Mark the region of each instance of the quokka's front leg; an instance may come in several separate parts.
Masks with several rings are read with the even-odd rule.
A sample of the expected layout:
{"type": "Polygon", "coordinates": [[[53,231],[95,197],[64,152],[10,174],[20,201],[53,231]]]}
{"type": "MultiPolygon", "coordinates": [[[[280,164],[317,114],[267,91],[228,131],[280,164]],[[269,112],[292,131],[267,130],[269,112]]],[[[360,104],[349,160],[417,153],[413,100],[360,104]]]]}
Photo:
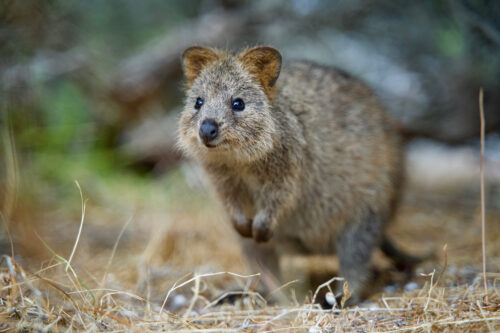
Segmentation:
{"type": "Polygon", "coordinates": [[[251,238],[252,236],[252,220],[246,216],[244,207],[249,205],[250,200],[248,192],[244,186],[237,180],[231,178],[219,177],[218,181],[215,183],[217,192],[220,198],[223,203],[230,220],[234,228],[242,237],[251,238]]]}
{"type": "Polygon", "coordinates": [[[252,223],[252,237],[257,242],[267,242],[272,238],[274,230],[276,229],[285,212],[291,211],[296,203],[298,195],[296,187],[297,183],[292,177],[287,177],[265,184],[262,188],[256,201],[256,207],[257,211],[252,223]]]}
{"type": "Polygon", "coordinates": [[[230,206],[230,208],[227,208],[230,219],[232,224],[235,229],[242,237],[251,238],[252,236],[252,221],[248,218],[246,216],[242,209],[236,207],[232,204],[226,204],[226,207],[230,206]]]}

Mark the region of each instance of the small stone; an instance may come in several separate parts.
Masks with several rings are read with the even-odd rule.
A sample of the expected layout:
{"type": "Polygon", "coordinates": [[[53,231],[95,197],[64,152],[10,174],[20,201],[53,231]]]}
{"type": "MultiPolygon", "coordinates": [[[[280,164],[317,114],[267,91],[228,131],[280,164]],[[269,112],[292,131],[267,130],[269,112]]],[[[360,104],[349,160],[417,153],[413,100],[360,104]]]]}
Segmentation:
{"type": "Polygon", "coordinates": [[[187,304],[187,299],[184,295],[180,294],[178,294],[173,297],[171,305],[171,309],[172,311],[176,311],[183,307],[187,304]]]}
{"type": "Polygon", "coordinates": [[[331,292],[327,292],[325,296],[325,299],[328,304],[332,306],[337,305],[336,303],[336,299],[333,293],[331,292]]]}
{"type": "Polygon", "coordinates": [[[413,291],[419,288],[419,285],[415,282],[410,282],[406,284],[404,288],[405,291],[413,291]]]}
{"type": "Polygon", "coordinates": [[[131,319],[137,319],[139,318],[138,314],[132,311],[124,310],[122,312],[121,310],[118,314],[123,317],[127,317],[131,319]]]}
{"type": "Polygon", "coordinates": [[[388,294],[394,294],[397,290],[396,286],[393,285],[389,285],[384,288],[384,292],[388,294]]]}

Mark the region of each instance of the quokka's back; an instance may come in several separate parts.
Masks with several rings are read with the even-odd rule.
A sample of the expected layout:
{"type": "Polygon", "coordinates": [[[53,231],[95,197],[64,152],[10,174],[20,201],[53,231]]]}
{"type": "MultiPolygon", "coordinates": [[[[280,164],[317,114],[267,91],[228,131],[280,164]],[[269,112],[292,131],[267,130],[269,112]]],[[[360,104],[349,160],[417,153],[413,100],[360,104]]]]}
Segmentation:
{"type": "Polygon", "coordinates": [[[390,217],[400,181],[402,162],[398,132],[379,101],[368,87],[339,70],[306,62],[293,62],[282,65],[280,52],[267,46],[244,50],[236,55],[214,49],[191,47],[183,54],[183,64],[188,83],[186,105],[180,120],[180,146],[202,164],[221,199],[236,230],[244,237],[253,239],[244,243],[257,267],[264,265],[279,278],[279,257],[284,254],[325,253],[338,252],[341,269],[340,274],[346,278],[353,293],[354,302],[368,277],[370,257],[375,247],[379,246],[383,239],[384,226],[390,217]]]}

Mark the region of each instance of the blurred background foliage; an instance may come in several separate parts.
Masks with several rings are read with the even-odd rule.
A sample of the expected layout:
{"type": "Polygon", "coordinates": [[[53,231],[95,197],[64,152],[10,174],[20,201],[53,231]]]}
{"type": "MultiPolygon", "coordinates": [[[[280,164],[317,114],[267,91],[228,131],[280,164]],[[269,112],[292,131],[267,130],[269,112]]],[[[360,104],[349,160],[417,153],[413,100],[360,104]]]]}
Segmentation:
{"type": "Polygon", "coordinates": [[[487,126],[492,141],[500,128],[500,2],[495,0],[429,0],[408,2],[404,0],[274,0],[238,1],[234,0],[142,1],[1,0],[0,5],[0,97],[2,145],[0,159],[0,195],[5,215],[13,198],[23,201],[25,209],[31,200],[37,204],[58,205],[66,202],[79,211],[72,180],[77,179],[91,192],[95,179],[120,189],[127,186],[140,192],[141,186],[148,186],[150,179],[176,167],[181,157],[174,147],[177,115],[182,105],[182,74],[179,59],[184,48],[194,43],[235,49],[255,44],[269,44],[281,49],[285,59],[305,58],[340,67],[369,83],[384,100],[392,113],[400,122],[408,138],[424,137],[455,144],[469,142],[478,136],[477,96],[480,87],[484,88],[487,126]]]}

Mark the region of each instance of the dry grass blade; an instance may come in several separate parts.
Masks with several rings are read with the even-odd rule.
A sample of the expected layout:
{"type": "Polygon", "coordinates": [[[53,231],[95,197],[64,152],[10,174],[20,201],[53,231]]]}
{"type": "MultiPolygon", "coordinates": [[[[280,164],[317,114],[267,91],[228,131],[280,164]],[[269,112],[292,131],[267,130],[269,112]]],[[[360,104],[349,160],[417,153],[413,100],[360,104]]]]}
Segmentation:
{"type": "Polygon", "coordinates": [[[1,211],[0,214],[0,220],[2,220],[3,224],[4,227],[7,233],[10,245],[11,251],[11,257],[14,257],[15,255],[14,248],[14,244],[12,238],[12,234],[11,236],[10,230],[7,219],[6,219],[2,213],[1,211]]]}
{"type": "Polygon", "coordinates": [[[350,298],[351,294],[348,288],[348,283],[346,280],[343,285],[343,296],[341,300],[341,308],[344,308],[346,301],[350,298]]]}
{"type": "Polygon", "coordinates": [[[447,244],[446,243],[443,247],[444,257],[444,262],[443,267],[440,272],[436,281],[433,287],[436,287],[439,283],[446,270],[448,263],[447,246],[447,244]]]}
{"type": "Polygon", "coordinates": [[[270,300],[272,297],[272,296],[293,284],[299,282],[299,280],[292,280],[271,291],[266,297],[265,300],[266,302],[270,300]]]}
{"type": "Polygon", "coordinates": [[[14,247],[9,226],[10,217],[17,201],[17,193],[19,181],[19,174],[15,143],[9,124],[8,117],[6,116],[2,140],[4,144],[5,157],[6,177],[7,182],[6,191],[4,196],[0,213],[0,217],[3,222],[9,239],[11,250],[11,256],[14,257],[14,247]]]}
{"type": "Polygon", "coordinates": [[[75,183],[78,188],[80,194],[81,200],[82,210],[80,223],[79,228],[75,242],[72,251],[68,260],[67,261],[66,272],[70,266],[70,264],[74,255],[82,232],[85,216],[86,204],[86,200],[84,200],[83,195],[83,193],[80,184],[75,179],[75,183]]]}
{"type": "Polygon", "coordinates": [[[486,227],[485,216],[485,197],[484,174],[484,140],[485,124],[483,104],[483,91],[481,87],[479,94],[479,100],[480,122],[480,139],[481,143],[480,162],[480,176],[481,206],[481,218],[482,252],[482,262],[483,276],[484,292],[485,302],[487,302],[487,291],[486,268],[486,238],[485,231],[486,227]]]}
{"type": "Polygon", "coordinates": [[[67,276],[72,276],[75,280],[76,278],[77,283],[72,279],[70,279],[71,282],[76,288],[78,284],[85,289],[92,298],[94,304],[96,300],[95,296],[88,286],[80,278],[72,267],[67,260],[56,253],[38,234],[36,234],[44,246],[58,261],[65,265],[65,271],[68,272],[68,269],[71,274],[67,276]]]}
{"type": "Polygon", "coordinates": [[[120,240],[128,226],[132,221],[134,217],[130,217],[127,221],[123,226],[113,246],[113,248],[110,256],[106,265],[106,266],[101,283],[101,288],[103,288],[106,282],[110,267],[116,252],[120,240]]]}

